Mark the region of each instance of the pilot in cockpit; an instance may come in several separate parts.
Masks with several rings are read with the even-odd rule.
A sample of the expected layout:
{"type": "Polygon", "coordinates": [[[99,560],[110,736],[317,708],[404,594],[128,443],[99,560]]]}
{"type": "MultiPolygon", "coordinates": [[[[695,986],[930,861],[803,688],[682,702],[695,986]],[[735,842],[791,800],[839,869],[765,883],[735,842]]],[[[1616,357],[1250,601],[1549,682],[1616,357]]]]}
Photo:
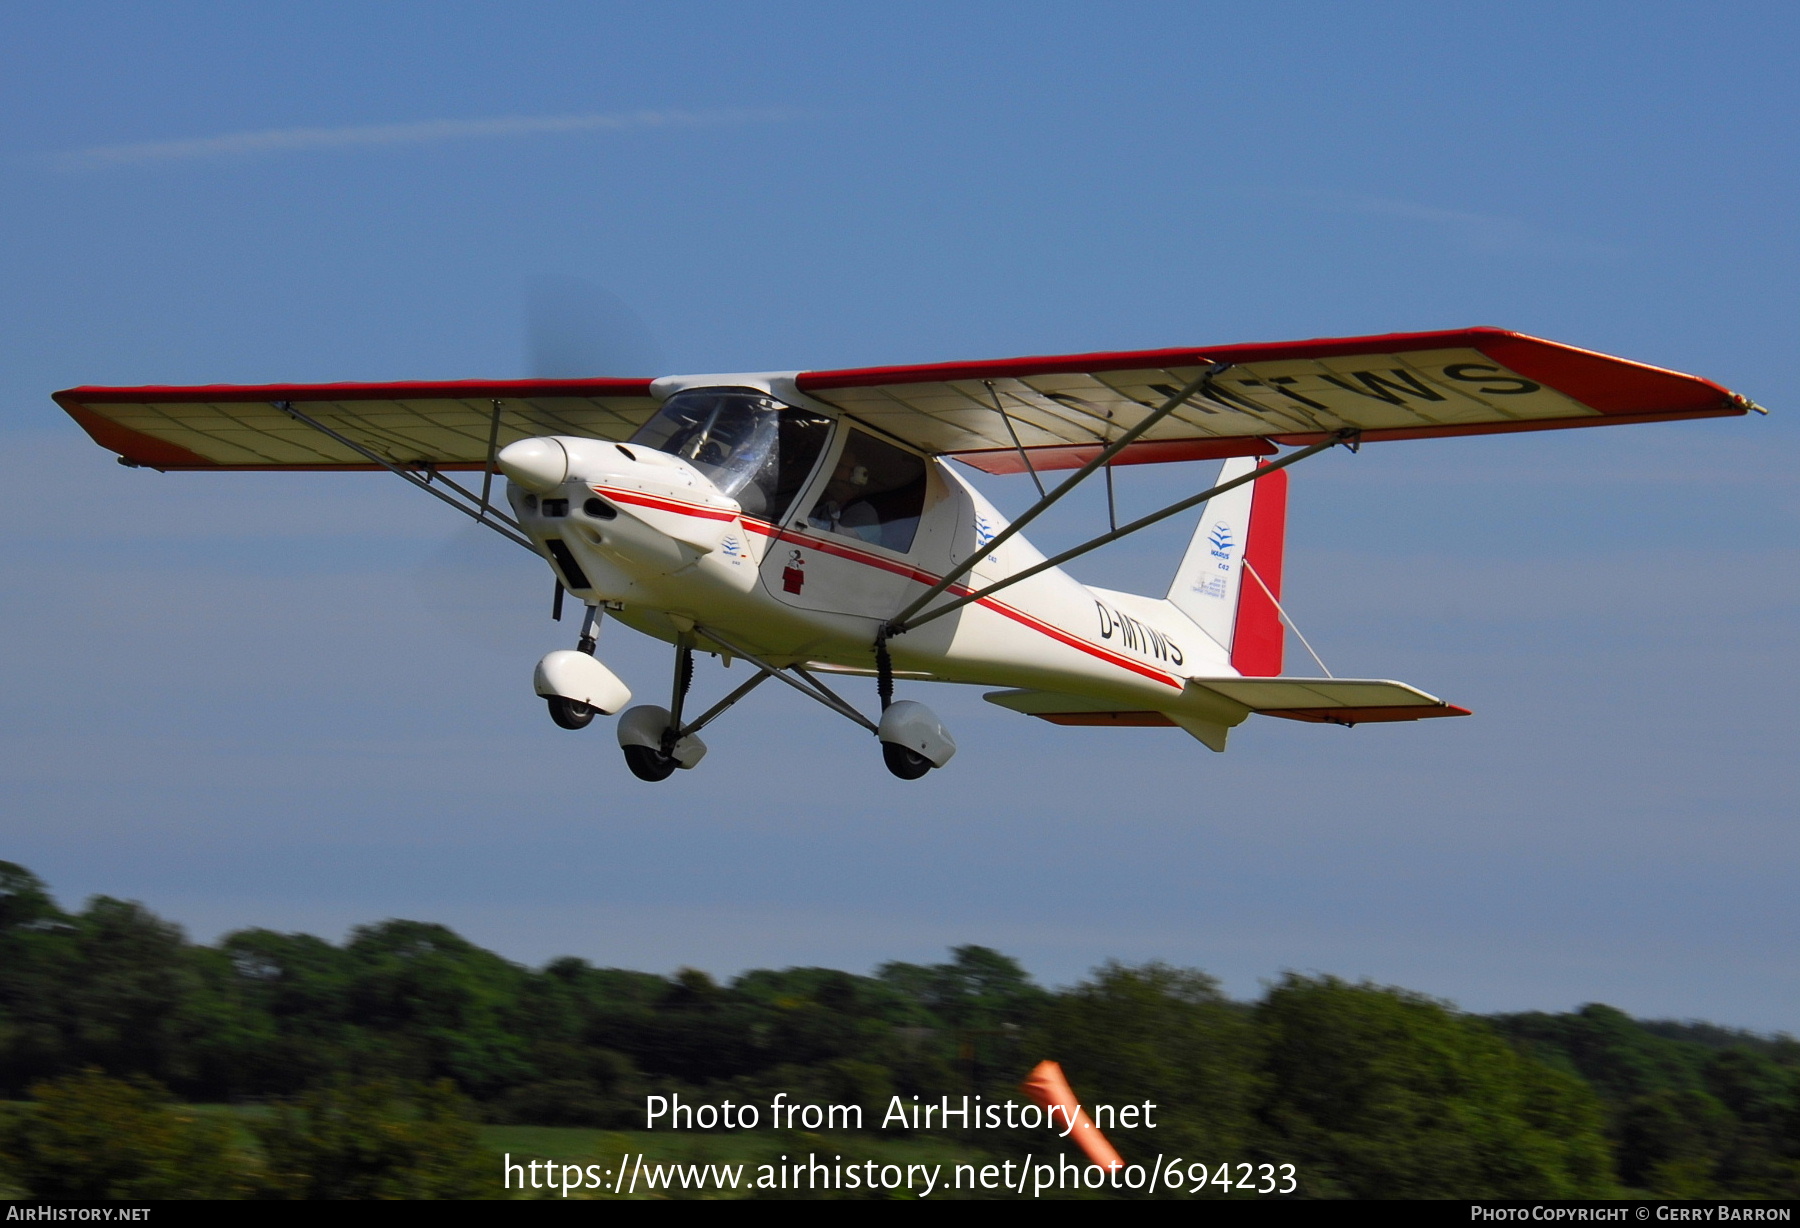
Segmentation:
{"type": "Polygon", "coordinates": [[[842,451],[832,476],[809,518],[815,527],[878,544],[881,538],[880,519],[867,499],[870,478],[867,465],[858,460],[850,440],[842,451]]]}
{"type": "Polygon", "coordinates": [[[926,467],[923,458],[856,430],[849,432],[830,479],[808,518],[813,526],[902,553],[910,551],[922,511],[926,487],[926,467]]]}

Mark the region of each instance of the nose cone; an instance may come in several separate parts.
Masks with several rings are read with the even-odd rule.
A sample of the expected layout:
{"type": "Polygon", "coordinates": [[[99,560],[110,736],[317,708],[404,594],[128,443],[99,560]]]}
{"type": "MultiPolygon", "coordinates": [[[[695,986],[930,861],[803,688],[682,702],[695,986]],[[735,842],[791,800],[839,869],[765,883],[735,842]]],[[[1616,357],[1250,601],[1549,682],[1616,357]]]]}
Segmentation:
{"type": "Polygon", "coordinates": [[[566,450],[556,439],[539,437],[517,441],[500,450],[496,458],[498,466],[508,479],[520,486],[540,494],[547,493],[559,487],[568,477],[569,459],[566,450]]]}

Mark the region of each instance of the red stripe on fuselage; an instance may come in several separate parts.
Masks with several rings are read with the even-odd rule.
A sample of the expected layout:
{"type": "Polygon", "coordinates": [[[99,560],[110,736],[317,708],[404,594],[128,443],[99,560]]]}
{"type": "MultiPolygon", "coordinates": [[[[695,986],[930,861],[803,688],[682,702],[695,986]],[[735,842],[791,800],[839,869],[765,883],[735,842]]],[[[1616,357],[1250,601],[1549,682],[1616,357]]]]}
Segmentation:
{"type": "Polygon", "coordinates": [[[711,507],[638,492],[626,491],[610,487],[594,486],[593,490],[619,502],[708,519],[729,521],[738,518],[737,513],[711,507]]]}
{"type": "MultiPolygon", "coordinates": [[[[1179,690],[1185,689],[1185,681],[1076,637],[1017,608],[988,597],[981,597],[976,603],[1057,641],[1117,666],[1179,690]]],[[[812,549],[903,576],[928,587],[937,583],[940,577],[913,567],[818,538],[782,530],[773,524],[744,517],[743,522],[747,529],[776,539],[793,540],[812,549]]],[[[952,596],[966,596],[975,590],[960,584],[952,584],[946,592],[952,596]]]]}

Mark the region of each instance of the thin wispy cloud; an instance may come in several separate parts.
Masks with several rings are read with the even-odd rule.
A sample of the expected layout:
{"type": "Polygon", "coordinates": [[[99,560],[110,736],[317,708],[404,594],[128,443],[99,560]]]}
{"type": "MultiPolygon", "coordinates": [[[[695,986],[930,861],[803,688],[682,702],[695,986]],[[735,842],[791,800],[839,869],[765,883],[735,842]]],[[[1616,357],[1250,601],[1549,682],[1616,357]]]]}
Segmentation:
{"type": "Polygon", "coordinates": [[[783,109],[699,111],[654,111],[506,117],[363,126],[291,128],[232,133],[208,137],[93,147],[54,155],[50,162],[59,171],[86,171],[180,161],[210,160],[301,151],[435,144],[466,140],[511,138],[536,135],[701,127],[780,122],[798,117],[795,111],[783,109]]]}
{"type": "Polygon", "coordinates": [[[1429,224],[1477,248],[1493,251],[1531,251],[1569,255],[1608,256],[1620,254],[1617,248],[1567,236],[1553,234],[1514,218],[1439,208],[1405,200],[1326,190],[1303,192],[1302,197],[1316,206],[1334,211],[1415,221],[1429,224]]]}

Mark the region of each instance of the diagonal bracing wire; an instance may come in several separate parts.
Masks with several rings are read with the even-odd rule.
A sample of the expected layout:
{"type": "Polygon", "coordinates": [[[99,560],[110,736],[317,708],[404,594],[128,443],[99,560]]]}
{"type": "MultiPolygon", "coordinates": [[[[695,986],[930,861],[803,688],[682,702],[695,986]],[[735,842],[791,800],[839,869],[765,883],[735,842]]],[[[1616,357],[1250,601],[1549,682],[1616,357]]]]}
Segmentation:
{"type": "Polygon", "coordinates": [[[1246,559],[1244,563],[1245,571],[1257,584],[1275,607],[1280,618],[1295,635],[1327,678],[1335,677],[1303,634],[1267,584],[1246,559]]]}
{"type": "MultiPolygon", "coordinates": [[[[347,436],[327,426],[299,410],[289,401],[277,401],[270,404],[297,421],[312,428],[386,469],[513,542],[537,554],[537,550],[528,538],[493,519],[487,519],[477,509],[450,496],[430,483],[347,436]]],[[[442,479],[473,503],[475,496],[447,479],[442,479]]]]}

